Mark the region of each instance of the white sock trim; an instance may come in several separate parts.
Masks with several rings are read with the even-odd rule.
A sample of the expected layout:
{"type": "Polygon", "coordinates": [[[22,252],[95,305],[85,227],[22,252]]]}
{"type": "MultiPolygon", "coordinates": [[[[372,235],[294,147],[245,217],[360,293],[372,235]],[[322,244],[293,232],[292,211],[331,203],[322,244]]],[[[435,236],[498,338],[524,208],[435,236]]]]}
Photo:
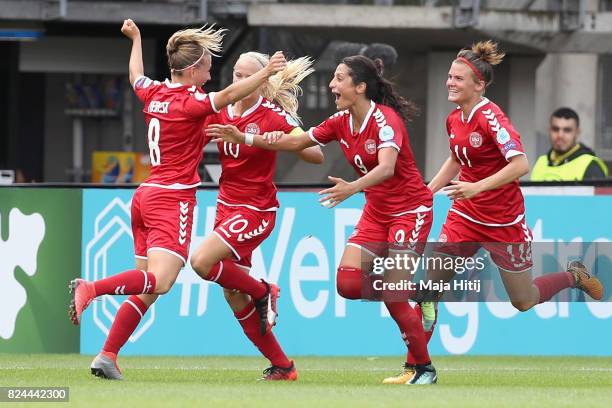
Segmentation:
{"type": "Polygon", "coordinates": [[[143,313],[140,310],[133,302],[128,299],[125,302],[132,306],[137,312],[140,316],[141,318],[143,317],[143,313]]]}

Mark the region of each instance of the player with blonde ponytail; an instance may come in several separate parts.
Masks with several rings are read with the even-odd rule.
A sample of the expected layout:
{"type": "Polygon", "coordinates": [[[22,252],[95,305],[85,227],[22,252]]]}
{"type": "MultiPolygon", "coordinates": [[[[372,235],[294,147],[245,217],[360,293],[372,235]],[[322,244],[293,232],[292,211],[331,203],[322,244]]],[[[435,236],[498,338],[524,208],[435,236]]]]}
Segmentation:
{"type": "MultiPolygon", "coordinates": [[[[246,335],[272,365],[264,371],[263,380],[292,381],[297,379],[297,372],[293,361],[289,360],[278,343],[270,328],[275,324],[276,304],[279,290],[276,285],[270,284],[270,300],[272,311],[267,321],[260,319],[255,311],[264,307],[258,299],[243,290],[233,290],[237,280],[243,283],[255,280],[249,275],[252,253],[270,234],[274,228],[278,203],[273,179],[275,172],[276,152],[251,146],[220,142],[218,146],[222,169],[214,230],[202,243],[192,255],[191,266],[204,279],[216,282],[224,287],[224,295],[246,335]]],[[[208,119],[207,123],[231,124],[251,135],[271,131],[280,131],[288,133],[304,133],[299,124],[297,96],[302,92],[299,83],[313,71],[311,58],[303,57],[288,62],[285,69],[272,76],[256,90],[236,103],[229,105],[208,119]]],[[[233,84],[239,84],[257,74],[269,64],[270,56],[255,52],[241,54],[234,67],[233,84]]],[[[312,147],[298,152],[298,156],[307,162],[320,163],[324,160],[320,147],[312,147]]]]}
{"type": "MultiPolygon", "coordinates": [[[[490,40],[476,43],[469,49],[461,50],[451,65],[446,82],[448,99],[458,106],[448,117],[446,123],[451,154],[428,186],[433,192],[444,190],[453,202],[442,229],[435,251],[444,257],[472,257],[481,246],[490,252],[492,261],[496,264],[511,302],[518,311],[525,311],[540,303],[547,301],[560,291],[570,287],[581,289],[597,301],[603,296],[603,285],[578,261],[570,262],[565,271],[547,273],[532,280],[531,231],[526,223],[524,201],[519,185],[519,178],[529,172],[529,165],[518,133],[504,112],[494,103],[483,96],[487,87],[493,82],[493,66],[500,64],[505,54],[499,51],[496,44],[490,40]]],[[[425,328],[430,339],[435,319],[433,302],[426,302],[421,305],[426,320],[432,323],[425,328]]],[[[428,270],[428,277],[435,282],[452,280],[455,270],[428,270]]],[[[440,265],[449,265],[444,258],[440,265]]]]}
{"type": "MultiPolygon", "coordinates": [[[[286,62],[281,52],[277,52],[262,69],[247,79],[215,93],[206,94],[201,88],[209,79],[212,56],[221,52],[224,30],[211,27],[181,30],[172,35],[168,41],[166,48],[171,79],[163,82],[152,80],[144,75],[140,30],[134,22],[129,19],[124,21],[121,31],[132,43],[129,65],[129,80],[137,97],[143,102],[151,167],[151,174],[136,190],[131,203],[132,230],[135,250],[135,268],[106,278],[91,282],[80,279],[73,280],[70,285],[73,295],[69,312],[74,325],[80,323],[82,313],[96,297],[104,295],[130,295],[118,310],[104,346],[91,365],[91,374],[111,379],[121,379],[122,375],[116,363],[117,354],[133,332],[151,304],[155,302],[158,296],[169,291],[188,258],[194,207],[196,203],[196,189],[200,184],[198,169],[206,139],[202,130],[206,119],[226,106],[250,94],[267,81],[270,76],[285,68],[286,62]]],[[[257,315],[263,320],[268,320],[268,310],[272,314],[270,284],[252,279],[230,287],[250,294],[258,303],[257,315]]]]}

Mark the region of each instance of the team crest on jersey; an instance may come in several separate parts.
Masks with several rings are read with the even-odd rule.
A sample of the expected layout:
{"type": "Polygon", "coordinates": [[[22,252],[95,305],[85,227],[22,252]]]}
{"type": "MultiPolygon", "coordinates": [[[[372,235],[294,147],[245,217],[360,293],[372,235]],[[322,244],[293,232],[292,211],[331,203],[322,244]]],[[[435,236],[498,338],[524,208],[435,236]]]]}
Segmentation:
{"type": "Polygon", "coordinates": [[[246,125],[245,129],[245,133],[254,134],[252,135],[260,134],[260,129],[256,123],[250,123],[246,125]]]}
{"type": "Polygon", "coordinates": [[[392,140],[394,137],[394,131],[392,127],[388,125],[386,125],[379,129],[379,139],[384,142],[392,140]]]}
{"type": "Polygon", "coordinates": [[[442,243],[446,243],[448,239],[447,235],[445,233],[441,233],[443,234],[440,234],[439,239],[438,241],[442,243]]]}
{"type": "Polygon", "coordinates": [[[496,141],[500,144],[505,144],[510,141],[510,135],[506,129],[502,127],[502,128],[497,131],[496,137],[496,141]]]}
{"type": "Polygon", "coordinates": [[[483,138],[482,137],[479,133],[475,132],[473,132],[470,134],[469,141],[471,146],[475,148],[477,148],[481,146],[483,142],[483,138]]]}
{"type": "Polygon", "coordinates": [[[364,145],[365,150],[368,154],[372,154],[376,153],[376,145],[375,141],[371,139],[367,139],[364,145]]]}

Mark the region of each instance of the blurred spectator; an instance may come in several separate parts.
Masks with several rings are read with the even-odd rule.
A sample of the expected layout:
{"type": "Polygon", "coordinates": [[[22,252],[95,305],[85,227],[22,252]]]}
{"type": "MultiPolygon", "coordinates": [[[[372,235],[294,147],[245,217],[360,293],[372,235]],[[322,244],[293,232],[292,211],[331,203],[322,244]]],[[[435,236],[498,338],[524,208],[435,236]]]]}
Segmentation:
{"type": "Polygon", "coordinates": [[[394,47],[390,45],[382,43],[373,43],[365,48],[361,54],[375,61],[379,60],[383,69],[382,75],[384,73],[384,69],[390,70],[396,62],[398,57],[398,53],[394,47]]]}
{"type": "Polygon", "coordinates": [[[382,75],[385,69],[389,70],[396,63],[398,56],[396,49],[392,46],[384,43],[375,43],[368,45],[362,43],[344,42],[337,47],[334,56],[336,64],[338,64],[346,57],[356,55],[363,55],[378,63],[376,65],[382,67],[382,75]]]}
{"type": "Polygon", "coordinates": [[[554,111],[550,119],[549,135],[551,148],[547,154],[539,157],[532,170],[531,181],[576,181],[600,179],[606,178],[608,174],[608,169],[605,163],[595,155],[594,151],[578,141],[580,135],[579,118],[578,114],[571,108],[563,107],[554,111]]]}

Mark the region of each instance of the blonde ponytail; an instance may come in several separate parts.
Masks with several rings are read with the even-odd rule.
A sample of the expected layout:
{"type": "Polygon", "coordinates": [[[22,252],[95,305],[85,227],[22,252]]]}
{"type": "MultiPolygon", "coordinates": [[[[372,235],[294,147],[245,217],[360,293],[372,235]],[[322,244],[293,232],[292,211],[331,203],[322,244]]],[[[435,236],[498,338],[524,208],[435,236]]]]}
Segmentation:
{"type": "Polygon", "coordinates": [[[181,71],[198,64],[205,55],[219,56],[219,54],[222,50],[222,41],[227,29],[215,29],[214,25],[207,27],[186,29],[175,32],[168,40],[166,47],[168,62],[171,71],[181,71]]]}
{"type": "MultiPolygon", "coordinates": [[[[314,71],[312,65],[314,61],[309,57],[301,57],[294,60],[288,61],[285,69],[270,77],[266,83],[262,88],[262,96],[275,103],[295,119],[301,123],[301,119],[298,114],[298,97],[302,94],[302,90],[299,84],[302,80],[314,71]]],[[[246,52],[239,57],[249,57],[257,61],[263,68],[268,64],[269,56],[256,52],[246,52]]]]}

